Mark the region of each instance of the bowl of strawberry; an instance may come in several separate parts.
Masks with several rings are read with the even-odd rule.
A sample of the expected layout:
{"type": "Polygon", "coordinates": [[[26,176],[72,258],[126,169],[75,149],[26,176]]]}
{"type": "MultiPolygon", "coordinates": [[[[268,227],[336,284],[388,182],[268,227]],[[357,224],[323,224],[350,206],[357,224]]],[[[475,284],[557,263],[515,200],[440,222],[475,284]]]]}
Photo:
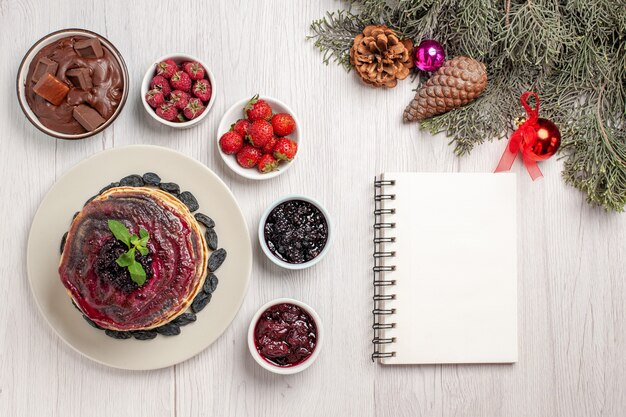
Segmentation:
{"type": "Polygon", "coordinates": [[[218,127],[218,148],[221,156],[228,167],[238,174],[246,178],[256,180],[263,180],[273,178],[287,171],[291,166],[298,152],[302,137],[299,123],[295,114],[288,106],[279,100],[269,97],[261,97],[257,94],[251,98],[241,100],[233,105],[223,116],[218,127]]]}
{"type": "Polygon", "coordinates": [[[148,114],[160,123],[176,128],[189,128],[204,120],[215,100],[214,77],[206,65],[195,57],[183,54],[175,54],[162,57],[149,67],[143,79],[141,90],[143,104],[148,114]]]}

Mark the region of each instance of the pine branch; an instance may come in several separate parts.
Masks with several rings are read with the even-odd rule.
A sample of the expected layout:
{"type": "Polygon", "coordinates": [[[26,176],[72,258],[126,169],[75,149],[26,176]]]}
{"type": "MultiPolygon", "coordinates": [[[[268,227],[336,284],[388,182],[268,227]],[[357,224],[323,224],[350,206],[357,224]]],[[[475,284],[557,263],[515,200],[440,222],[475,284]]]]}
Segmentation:
{"type": "MultiPolygon", "coordinates": [[[[352,0],[347,2],[348,9],[334,13],[313,23],[311,27],[316,46],[322,50],[324,63],[335,61],[350,70],[349,52],[353,39],[366,25],[383,23],[417,43],[426,38],[435,38],[445,46],[447,56],[467,55],[485,62],[488,70],[489,85],[483,96],[469,105],[422,122],[421,126],[434,133],[444,131],[449,135],[458,155],[468,154],[477,145],[489,140],[506,138],[511,134],[513,117],[524,114],[519,102],[520,93],[529,89],[537,91],[541,98],[541,117],[553,120],[560,128],[562,135],[560,157],[565,159],[563,175],[566,182],[586,193],[589,202],[609,210],[622,211],[626,203],[626,0],[352,0]]],[[[425,78],[417,75],[418,84],[425,78]]]]}
{"type": "Polygon", "coordinates": [[[361,20],[358,15],[354,15],[348,10],[333,13],[328,11],[327,16],[313,22],[310,28],[314,35],[307,36],[307,39],[316,39],[314,44],[323,54],[323,62],[328,65],[331,60],[341,65],[349,72],[352,68],[349,57],[349,50],[352,45],[354,37],[360,33],[366,25],[361,20]]]}

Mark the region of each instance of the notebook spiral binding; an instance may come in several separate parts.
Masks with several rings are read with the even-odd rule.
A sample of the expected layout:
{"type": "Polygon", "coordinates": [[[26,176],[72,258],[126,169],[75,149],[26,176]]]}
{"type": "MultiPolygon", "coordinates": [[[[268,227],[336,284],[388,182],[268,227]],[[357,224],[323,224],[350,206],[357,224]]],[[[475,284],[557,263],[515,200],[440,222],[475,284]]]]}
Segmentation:
{"type": "Polygon", "coordinates": [[[396,323],[384,321],[380,321],[381,317],[395,314],[395,309],[384,308],[384,302],[395,299],[397,295],[386,292],[384,288],[395,286],[396,280],[385,278],[385,273],[394,271],[396,267],[383,262],[385,258],[395,258],[395,251],[383,250],[383,244],[395,242],[395,237],[391,237],[385,230],[395,228],[395,223],[389,221],[389,217],[395,214],[395,208],[382,208],[382,202],[395,200],[395,194],[387,193],[385,189],[395,185],[395,180],[385,180],[374,177],[374,213],[375,219],[374,226],[374,247],[373,285],[374,291],[372,316],[373,314],[373,337],[372,342],[373,346],[372,361],[382,358],[394,357],[397,352],[381,349],[386,345],[395,343],[395,338],[383,337],[382,331],[395,328],[396,323]]]}

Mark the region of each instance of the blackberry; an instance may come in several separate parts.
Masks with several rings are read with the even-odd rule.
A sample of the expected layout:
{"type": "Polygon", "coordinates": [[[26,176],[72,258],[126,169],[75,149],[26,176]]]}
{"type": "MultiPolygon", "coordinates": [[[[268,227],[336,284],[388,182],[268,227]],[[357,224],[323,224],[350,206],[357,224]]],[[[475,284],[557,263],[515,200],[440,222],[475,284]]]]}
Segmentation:
{"type": "MultiPolygon", "coordinates": [[[[102,280],[108,282],[125,293],[129,293],[139,288],[139,286],[131,278],[127,268],[118,266],[116,262],[118,257],[127,251],[127,247],[121,242],[116,239],[109,239],[102,247],[95,262],[94,267],[95,274],[102,280]]],[[[135,255],[136,259],[142,266],[146,273],[146,282],[152,278],[152,258],[150,254],[143,256],[137,252],[135,255]]]]}

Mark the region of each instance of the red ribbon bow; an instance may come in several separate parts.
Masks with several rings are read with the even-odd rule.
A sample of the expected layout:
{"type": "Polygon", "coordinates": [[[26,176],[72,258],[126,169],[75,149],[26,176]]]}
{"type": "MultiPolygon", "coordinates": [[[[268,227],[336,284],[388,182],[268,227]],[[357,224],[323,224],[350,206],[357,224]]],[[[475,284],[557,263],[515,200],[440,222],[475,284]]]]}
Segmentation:
{"type": "Polygon", "coordinates": [[[511,136],[504,152],[494,172],[509,171],[519,152],[522,154],[522,160],[533,181],[543,176],[536,162],[524,146],[527,143],[532,143],[533,136],[535,135],[535,130],[538,120],[538,115],[540,104],[539,96],[535,92],[527,91],[521,95],[520,101],[525,110],[527,115],[527,119],[511,136]],[[531,94],[535,99],[536,104],[534,109],[530,107],[527,101],[531,94]]]}

